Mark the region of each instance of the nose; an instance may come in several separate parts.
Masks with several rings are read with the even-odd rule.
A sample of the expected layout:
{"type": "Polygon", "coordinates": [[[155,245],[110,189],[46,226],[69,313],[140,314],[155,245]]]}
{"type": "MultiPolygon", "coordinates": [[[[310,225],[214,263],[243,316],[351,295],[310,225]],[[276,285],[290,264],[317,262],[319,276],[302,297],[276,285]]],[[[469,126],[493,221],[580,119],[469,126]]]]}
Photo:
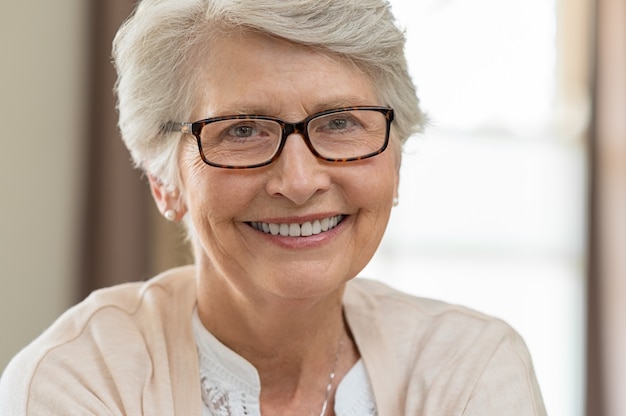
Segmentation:
{"type": "Polygon", "coordinates": [[[271,176],[266,185],[267,191],[271,196],[286,198],[297,205],[303,205],[315,195],[330,188],[331,180],[328,171],[328,163],[317,158],[309,149],[302,135],[298,133],[292,133],[287,139],[280,155],[276,161],[268,167],[272,170],[271,176]]]}

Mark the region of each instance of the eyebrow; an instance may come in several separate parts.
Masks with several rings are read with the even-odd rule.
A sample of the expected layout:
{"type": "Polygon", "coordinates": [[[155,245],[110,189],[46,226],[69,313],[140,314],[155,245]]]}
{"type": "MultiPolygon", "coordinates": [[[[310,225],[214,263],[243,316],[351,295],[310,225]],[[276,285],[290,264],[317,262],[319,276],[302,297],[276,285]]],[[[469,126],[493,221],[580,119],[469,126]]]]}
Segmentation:
{"type": "MultiPolygon", "coordinates": [[[[209,117],[217,117],[233,115],[254,115],[279,116],[281,112],[281,108],[273,104],[261,105],[242,102],[238,104],[234,103],[222,109],[209,117]]],[[[378,106],[381,104],[376,100],[374,101],[355,96],[347,96],[336,99],[317,103],[308,109],[308,115],[314,114],[331,109],[346,108],[357,106],[378,106]]]]}
{"type": "Polygon", "coordinates": [[[362,97],[352,96],[354,97],[345,97],[338,99],[317,104],[312,109],[312,113],[317,113],[322,111],[340,108],[347,108],[357,106],[381,106],[377,99],[373,101],[362,97]]]}

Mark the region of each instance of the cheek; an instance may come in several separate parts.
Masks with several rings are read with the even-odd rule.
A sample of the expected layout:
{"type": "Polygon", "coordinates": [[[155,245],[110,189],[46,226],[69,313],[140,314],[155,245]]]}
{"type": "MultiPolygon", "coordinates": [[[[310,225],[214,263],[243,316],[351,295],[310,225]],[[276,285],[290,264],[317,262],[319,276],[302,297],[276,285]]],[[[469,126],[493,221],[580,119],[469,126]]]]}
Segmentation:
{"type": "Polygon", "coordinates": [[[179,160],[180,174],[183,184],[182,182],[183,191],[186,189],[193,188],[198,182],[206,172],[207,165],[202,160],[199,154],[196,146],[192,146],[189,144],[184,146],[180,154],[179,160]]]}
{"type": "Polygon", "coordinates": [[[389,153],[385,153],[373,164],[369,166],[363,166],[363,169],[356,172],[352,182],[355,186],[354,190],[355,194],[354,197],[358,199],[364,207],[371,207],[372,210],[389,209],[396,194],[399,177],[399,159],[394,151],[389,153]]]}
{"type": "Polygon", "coordinates": [[[375,166],[371,166],[359,175],[359,187],[353,189],[353,203],[360,208],[356,220],[356,238],[365,256],[371,256],[378,246],[387,227],[393,204],[393,200],[397,193],[398,173],[398,159],[390,152],[385,159],[381,159],[375,166]]]}
{"type": "Polygon", "coordinates": [[[371,170],[369,174],[360,176],[360,186],[352,188],[353,194],[352,203],[359,208],[356,215],[351,240],[350,248],[344,252],[352,252],[352,267],[354,276],[360,272],[369,262],[378,248],[387,227],[392,207],[392,202],[395,195],[395,183],[396,171],[391,163],[371,170]],[[379,173],[376,175],[371,173],[371,171],[379,173]]]}
{"type": "Polygon", "coordinates": [[[392,155],[392,162],[393,170],[392,174],[393,182],[393,197],[397,197],[398,195],[399,179],[400,169],[402,158],[402,144],[397,140],[392,138],[390,151],[392,155]]]}
{"type": "Polygon", "coordinates": [[[247,172],[216,168],[205,164],[197,153],[197,147],[192,150],[186,149],[182,152],[180,162],[183,193],[187,207],[195,221],[207,221],[214,223],[229,221],[245,210],[250,203],[258,186],[258,178],[247,172]]]}
{"type": "Polygon", "coordinates": [[[223,184],[226,171],[205,164],[198,153],[197,146],[189,144],[181,151],[180,164],[182,183],[182,192],[185,197],[188,208],[192,211],[199,209],[207,209],[213,199],[220,198],[220,190],[227,186],[223,184]]]}
{"type": "Polygon", "coordinates": [[[186,207],[191,217],[191,220],[195,227],[199,226],[198,221],[203,222],[207,220],[205,218],[216,214],[212,206],[211,196],[214,195],[214,189],[210,189],[216,185],[216,181],[211,178],[212,174],[210,167],[205,164],[199,156],[196,148],[192,149],[191,146],[186,146],[181,153],[179,161],[180,170],[180,174],[182,182],[181,190],[186,207]]]}

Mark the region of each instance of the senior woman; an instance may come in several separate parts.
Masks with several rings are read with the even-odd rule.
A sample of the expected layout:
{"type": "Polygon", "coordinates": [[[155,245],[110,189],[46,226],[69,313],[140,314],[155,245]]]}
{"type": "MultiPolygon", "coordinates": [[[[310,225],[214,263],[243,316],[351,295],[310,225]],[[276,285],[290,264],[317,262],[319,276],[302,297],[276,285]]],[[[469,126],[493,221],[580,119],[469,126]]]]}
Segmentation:
{"type": "Polygon", "coordinates": [[[4,415],[170,415],[545,415],[529,355],[520,337],[503,322],[463,308],[401,294],[379,283],[354,278],[371,259],[383,235],[397,192],[402,142],[424,123],[403,54],[404,40],[383,0],[144,0],[120,30],[114,44],[121,133],[137,165],[146,172],[156,204],[167,219],[185,224],[195,254],[195,265],[169,271],[151,280],[98,291],[68,312],[13,360],[2,379],[0,412],[4,415]]]}

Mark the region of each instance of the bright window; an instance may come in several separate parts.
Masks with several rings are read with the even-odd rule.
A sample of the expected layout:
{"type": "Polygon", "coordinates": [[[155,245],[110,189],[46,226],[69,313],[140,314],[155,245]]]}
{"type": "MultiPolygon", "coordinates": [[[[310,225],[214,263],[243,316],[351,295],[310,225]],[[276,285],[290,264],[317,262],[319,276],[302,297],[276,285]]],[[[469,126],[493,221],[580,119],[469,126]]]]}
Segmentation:
{"type": "Polygon", "coordinates": [[[530,349],[549,415],[556,416],[583,415],[584,298],[585,242],[585,147],[578,127],[559,125],[561,96],[558,66],[557,0],[516,0],[434,1],[392,0],[393,11],[407,30],[410,67],[423,107],[432,119],[424,134],[410,140],[401,170],[400,205],[395,208],[382,247],[361,276],[374,277],[410,293],[466,305],[506,320],[522,334],[530,349]]]}

